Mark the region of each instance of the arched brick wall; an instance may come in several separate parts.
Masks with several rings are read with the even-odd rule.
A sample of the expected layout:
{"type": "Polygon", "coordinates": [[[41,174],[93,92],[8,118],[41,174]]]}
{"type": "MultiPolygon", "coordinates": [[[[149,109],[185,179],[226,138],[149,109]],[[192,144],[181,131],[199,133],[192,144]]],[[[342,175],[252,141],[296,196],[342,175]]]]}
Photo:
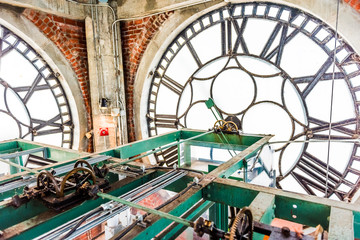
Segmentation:
{"type": "Polygon", "coordinates": [[[126,21],[121,23],[122,48],[123,56],[124,74],[126,86],[127,115],[128,117],[128,136],[129,142],[135,141],[134,112],[134,84],[135,78],[138,68],[141,59],[150,41],[165,21],[173,12],[168,12],[137,20],[126,21]]]}
{"type": "Polygon", "coordinates": [[[360,13],[360,0],[343,0],[350,5],[352,7],[358,12],[360,13]]]}
{"type": "MultiPolygon", "coordinates": [[[[85,34],[85,25],[84,21],[73,20],[37,11],[29,9],[26,9],[23,13],[24,16],[32,22],[55,44],[64,55],[69,62],[76,75],[80,85],[87,113],[87,124],[88,129],[92,129],[91,110],[90,98],[89,81],[87,59],[86,39],[85,34]]],[[[92,141],[88,141],[87,147],[87,151],[91,152],[93,148],[92,141]]]]}

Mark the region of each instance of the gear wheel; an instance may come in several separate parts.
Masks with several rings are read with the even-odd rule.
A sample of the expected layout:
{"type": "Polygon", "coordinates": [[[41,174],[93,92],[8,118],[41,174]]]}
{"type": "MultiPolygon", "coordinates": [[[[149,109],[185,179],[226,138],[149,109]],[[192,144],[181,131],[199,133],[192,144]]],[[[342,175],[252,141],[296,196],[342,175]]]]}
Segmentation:
{"type": "Polygon", "coordinates": [[[231,225],[229,240],[252,240],[253,238],[253,217],[250,208],[244,206],[236,216],[232,226],[231,225]]]}

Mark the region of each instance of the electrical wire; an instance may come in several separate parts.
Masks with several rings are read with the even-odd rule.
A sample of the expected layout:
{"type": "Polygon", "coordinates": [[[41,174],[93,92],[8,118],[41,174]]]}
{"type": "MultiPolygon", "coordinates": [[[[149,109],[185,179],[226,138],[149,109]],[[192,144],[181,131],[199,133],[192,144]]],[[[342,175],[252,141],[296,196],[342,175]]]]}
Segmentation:
{"type": "Polygon", "coordinates": [[[338,33],[339,10],[340,1],[341,0],[337,0],[336,20],[335,39],[334,44],[333,63],[332,81],[331,88],[331,100],[330,107],[329,126],[329,133],[328,142],[327,161],[326,179],[325,194],[325,198],[327,197],[328,193],[328,188],[329,168],[330,151],[331,147],[331,138],[332,122],[333,108],[334,88],[335,76],[336,56],[337,47],[338,33]]]}

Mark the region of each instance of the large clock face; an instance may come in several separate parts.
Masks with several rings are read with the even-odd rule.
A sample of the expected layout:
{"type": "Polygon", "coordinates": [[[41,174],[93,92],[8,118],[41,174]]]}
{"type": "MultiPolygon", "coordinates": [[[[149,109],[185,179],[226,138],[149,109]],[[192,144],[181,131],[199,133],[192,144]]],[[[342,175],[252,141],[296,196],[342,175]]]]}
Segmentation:
{"type": "Polygon", "coordinates": [[[68,148],[72,148],[73,134],[73,127],[71,114],[67,99],[58,79],[56,75],[39,54],[24,41],[16,35],[6,28],[0,25],[0,132],[0,140],[4,140],[17,138],[21,138],[49,144],[68,148]]]}
{"type": "MultiPolygon", "coordinates": [[[[206,14],[192,23],[181,32],[168,47],[158,64],[153,76],[148,103],[148,133],[152,136],[183,127],[199,129],[209,129],[216,121],[204,103],[209,97],[213,98],[217,108],[223,116],[234,115],[240,118],[244,133],[276,134],[272,141],[290,141],[286,143],[274,143],[278,187],[320,196],[327,192],[327,197],[344,200],[352,197],[359,183],[360,167],[360,151],[358,144],[350,141],[359,137],[360,67],[358,56],[351,47],[340,37],[336,40],[334,31],[322,21],[309,14],[287,6],[269,3],[247,3],[226,6],[206,14]],[[329,167],[329,173],[327,177],[327,154],[329,133],[331,137],[329,167]],[[331,99],[333,99],[331,130],[329,132],[331,99]],[[333,98],[331,96],[332,82],[334,85],[333,98]]],[[[177,160],[176,147],[156,155],[157,161],[171,165],[177,160]]]]}

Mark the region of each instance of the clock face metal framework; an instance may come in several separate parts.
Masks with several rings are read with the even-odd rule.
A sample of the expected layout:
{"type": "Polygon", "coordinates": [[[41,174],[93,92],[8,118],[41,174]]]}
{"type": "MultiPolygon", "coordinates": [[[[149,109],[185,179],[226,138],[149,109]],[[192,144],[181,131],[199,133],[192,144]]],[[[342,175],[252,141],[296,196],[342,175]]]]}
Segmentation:
{"type": "Polygon", "coordinates": [[[72,148],[73,140],[73,124],[69,104],[63,89],[56,75],[53,71],[37,52],[27,43],[8,29],[0,25],[0,118],[1,140],[16,138],[20,138],[49,144],[68,148],[72,148]]]}
{"type": "MultiPolygon", "coordinates": [[[[273,141],[299,141],[299,143],[282,143],[274,144],[278,187],[319,196],[324,196],[327,177],[328,181],[327,197],[342,200],[353,196],[359,183],[360,169],[360,151],[358,143],[343,142],[359,138],[360,69],[359,56],[345,40],[340,37],[336,40],[334,31],[325,23],[313,16],[298,9],[278,4],[260,2],[228,5],[203,15],[185,28],[168,47],[158,64],[153,75],[149,94],[147,115],[149,137],[184,127],[199,129],[210,129],[215,121],[204,103],[209,97],[213,98],[217,108],[223,116],[234,115],[241,120],[244,132],[248,133],[275,134],[273,141]],[[331,145],[329,174],[326,178],[327,142],[306,142],[306,140],[327,140],[329,136],[329,123],[332,80],[334,76],[333,112],[331,134],[331,145]]],[[[173,165],[177,160],[177,148],[173,147],[154,156],[160,164],[173,165]]]]}

